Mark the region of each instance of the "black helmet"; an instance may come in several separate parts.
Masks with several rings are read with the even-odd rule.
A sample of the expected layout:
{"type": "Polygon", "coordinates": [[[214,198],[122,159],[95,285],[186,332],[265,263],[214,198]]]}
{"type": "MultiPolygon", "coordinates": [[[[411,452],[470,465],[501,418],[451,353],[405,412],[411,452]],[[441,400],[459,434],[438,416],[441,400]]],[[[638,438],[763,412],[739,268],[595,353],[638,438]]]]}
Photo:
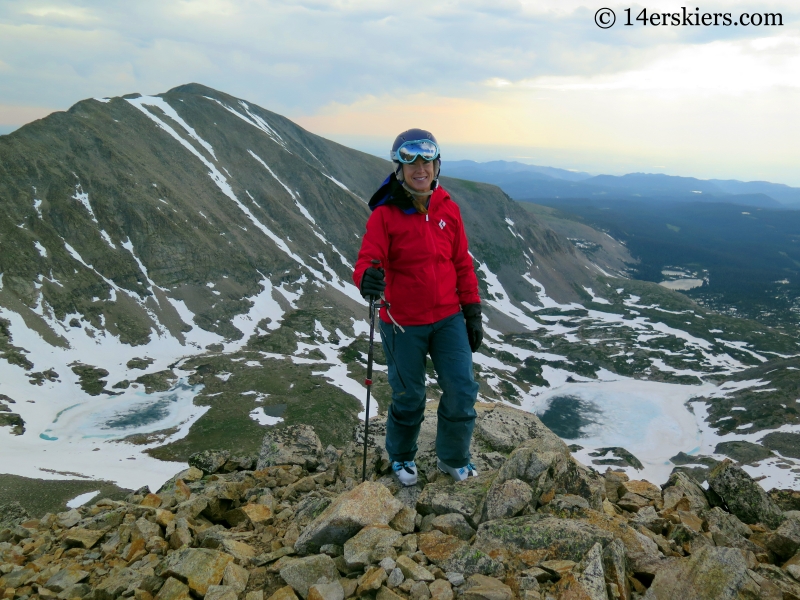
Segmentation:
{"type": "Polygon", "coordinates": [[[441,161],[438,142],[433,134],[425,130],[417,128],[413,128],[399,134],[396,138],[392,146],[390,157],[395,166],[395,173],[398,180],[402,182],[403,178],[402,166],[403,162],[412,162],[416,157],[420,155],[427,160],[433,160],[435,170],[434,181],[436,186],[440,171],[441,161]],[[429,144],[421,144],[421,148],[415,148],[411,161],[403,160],[398,154],[398,150],[407,145],[425,141],[432,142],[429,144]],[[427,159],[426,154],[433,158],[427,159]]]}

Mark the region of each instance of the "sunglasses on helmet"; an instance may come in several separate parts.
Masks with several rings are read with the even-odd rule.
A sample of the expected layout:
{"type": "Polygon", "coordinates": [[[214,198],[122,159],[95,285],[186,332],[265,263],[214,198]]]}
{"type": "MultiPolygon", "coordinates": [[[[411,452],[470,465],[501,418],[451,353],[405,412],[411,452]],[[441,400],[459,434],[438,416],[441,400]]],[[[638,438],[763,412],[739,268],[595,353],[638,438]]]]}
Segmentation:
{"type": "Polygon", "coordinates": [[[435,160],[439,155],[439,149],[436,143],[427,139],[404,142],[394,153],[393,159],[405,164],[411,164],[419,157],[428,162],[435,160]]]}

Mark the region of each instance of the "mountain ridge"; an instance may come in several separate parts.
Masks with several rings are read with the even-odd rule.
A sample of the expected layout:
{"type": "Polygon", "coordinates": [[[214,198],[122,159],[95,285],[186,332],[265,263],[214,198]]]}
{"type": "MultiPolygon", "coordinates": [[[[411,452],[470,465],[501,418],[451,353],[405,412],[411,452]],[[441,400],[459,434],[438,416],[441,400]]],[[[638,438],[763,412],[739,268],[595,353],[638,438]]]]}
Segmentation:
{"type": "MultiPolygon", "coordinates": [[[[193,454],[208,447],[252,451],[268,429],[309,423],[326,443],[340,443],[365,413],[366,307],[349,278],[369,211],[365,201],[390,170],[390,163],[325,140],[258,106],[195,83],[159,95],[90,100],[0,138],[0,416],[0,451],[14,456],[10,474],[58,478],[78,473],[133,488],[163,483],[193,454]]],[[[795,379],[772,376],[762,365],[786,359],[792,367],[798,352],[795,340],[759,324],[706,311],[676,292],[624,278],[628,251],[608,235],[574,228],[559,233],[494,186],[444,177],[441,182],[461,208],[480,285],[486,332],[482,349],[473,355],[481,401],[508,403],[553,419],[577,409],[583,426],[563,436],[583,449],[575,451],[586,464],[595,464],[597,448],[624,448],[643,468],[628,465],[629,472],[663,482],[678,465],[680,452],[703,461],[723,459],[718,442],[743,441],[756,445],[768,434],[796,435],[798,415],[790,399],[795,379]],[[668,439],[656,435],[666,423],[681,434],[668,439]]],[[[794,457],[772,450],[747,468],[776,486],[796,479],[794,457]]],[[[385,412],[391,397],[379,349],[373,391],[377,411],[385,412]]],[[[430,399],[440,397],[434,369],[428,369],[430,399]]]]}
{"type": "Polygon", "coordinates": [[[516,200],[531,200],[547,198],[591,198],[604,197],[638,199],[643,201],[727,202],[741,205],[780,208],[797,208],[800,204],[800,188],[763,181],[753,181],[745,182],[736,180],[704,179],[655,173],[636,172],[619,176],[602,174],[598,175],[504,161],[493,161],[480,163],[472,161],[449,161],[458,177],[497,185],[516,200]]]}

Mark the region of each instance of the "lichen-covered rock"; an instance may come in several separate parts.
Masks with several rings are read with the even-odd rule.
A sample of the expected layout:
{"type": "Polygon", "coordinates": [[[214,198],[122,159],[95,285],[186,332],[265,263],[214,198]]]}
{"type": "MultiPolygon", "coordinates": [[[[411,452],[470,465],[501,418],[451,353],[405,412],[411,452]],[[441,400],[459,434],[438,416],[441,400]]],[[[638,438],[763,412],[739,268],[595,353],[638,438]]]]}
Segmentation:
{"type": "Polygon", "coordinates": [[[471,576],[467,582],[466,590],[463,595],[464,600],[512,600],[513,594],[511,588],[495,578],[480,575],[476,574],[471,576]]]}
{"type": "Polygon", "coordinates": [[[398,557],[396,564],[402,573],[404,578],[416,581],[420,581],[431,582],[435,580],[434,576],[431,572],[408,557],[403,555],[398,557]]]}
{"type": "Polygon", "coordinates": [[[95,600],[113,600],[125,594],[132,594],[135,589],[141,588],[147,575],[136,571],[130,568],[125,567],[114,569],[101,581],[99,585],[95,585],[94,594],[95,600]]]}
{"type": "Polygon", "coordinates": [[[372,567],[359,579],[356,594],[360,597],[370,594],[379,590],[383,584],[387,579],[387,574],[382,567],[372,567]]]}
{"type": "Polygon", "coordinates": [[[767,541],[767,547],[782,561],[789,560],[800,548],[800,521],[793,519],[786,519],[769,537],[767,541]]]}
{"type": "Polygon", "coordinates": [[[75,566],[70,566],[63,569],[48,579],[44,585],[44,587],[54,592],[59,593],[88,578],[90,573],[82,570],[75,566]]]}
{"type": "Polygon", "coordinates": [[[448,535],[452,535],[463,540],[470,540],[476,531],[469,525],[463,515],[456,513],[450,513],[443,515],[437,515],[430,523],[430,527],[440,531],[448,535]]]}
{"type": "Polygon", "coordinates": [[[480,548],[471,546],[458,538],[444,534],[437,530],[419,535],[419,547],[428,559],[445,572],[456,572],[466,575],[479,574],[488,576],[499,577],[503,575],[505,571],[503,563],[493,558],[480,548]]]}
{"type": "Polygon", "coordinates": [[[558,582],[555,588],[556,593],[561,597],[572,598],[579,598],[583,600],[608,600],[602,557],[602,547],[598,542],[589,551],[572,571],[564,574],[558,582]]]}
{"type": "Polygon", "coordinates": [[[492,486],[484,502],[483,520],[491,520],[501,518],[509,518],[517,516],[530,504],[533,498],[533,490],[527,483],[515,478],[508,480],[497,486],[492,486]]]}
{"type": "Polygon", "coordinates": [[[229,563],[233,561],[233,557],[225,553],[210,549],[202,548],[186,548],[169,555],[160,568],[160,575],[164,577],[174,577],[186,582],[191,590],[202,597],[211,585],[218,585],[222,579],[226,568],[229,563]]]}
{"type": "MultiPolygon", "coordinates": [[[[418,514],[415,508],[404,506],[390,522],[389,524],[393,529],[406,534],[414,532],[417,514],[418,514]]],[[[397,499],[401,501],[403,501],[399,498],[397,499]]]]}
{"type": "Polygon", "coordinates": [[[631,594],[630,584],[627,577],[628,568],[624,545],[620,540],[615,538],[612,542],[607,545],[603,551],[602,558],[605,577],[609,584],[613,584],[616,588],[619,600],[631,600],[631,594]]]}
{"type": "Polygon", "coordinates": [[[155,600],[191,600],[191,595],[189,587],[177,579],[170,576],[165,582],[156,596],[155,600]]]}
{"type": "Polygon", "coordinates": [[[495,476],[495,472],[482,473],[477,477],[471,477],[463,481],[455,482],[450,477],[441,477],[433,483],[427,485],[417,501],[417,511],[423,515],[433,514],[440,515],[451,513],[457,513],[462,515],[472,527],[476,527],[480,523],[483,510],[484,501],[495,476]]]}
{"type": "Polygon", "coordinates": [[[709,504],[702,488],[693,480],[684,473],[678,471],[673,473],[663,487],[663,501],[665,510],[671,509],[677,506],[681,499],[686,498],[688,503],[688,509],[694,512],[698,513],[709,508],[709,504]]]}
{"type": "Polygon", "coordinates": [[[602,510],[602,494],[605,487],[604,480],[576,461],[572,456],[566,444],[547,429],[547,433],[542,433],[537,437],[522,442],[512,453],[498,472],[492,484],[492,488],[501,487],[506,481],[517,479],[526,483],[532,488],[533,494],[532,502],[539,503],[542,496],[558,492],[578,495],[586,499],[594,510],[602,510]]]}
{"type": "Polygon", "coordinates": [[[209,587],[208,591],[204,597],[204,600],[237,600],[238,595],[235,589],[229,586],[221,585],[214,585],[209,587]]]}
{"type": "Polygon", "coordinates": [[[556,436],[541,421],[536,415],[530,412],[498,407],[493,410],[488,411],[476,420],[474,432],[475,437],[484,444],[487,450],[493,450],[505,454],[512,452],[519,444],[531,438],[550,436],[556,436]]]}
{"type": "Polygon", "coordinates": [[[307,598],[310,587],[324,577],[329,581],[338,580],[339,574],[333,559],[326,555],[314,555],[303,558],[290,559],[280,568],[280,576],[303,598],[307,598]]]}
{"type": "Polygon", "coordinates": [[[546,515],[534,514],[511,519],[491,521],[481,524],[477,533],[474,547],[489,553],[496,550],[522,551],[543,549],[548,550],[548,557],[571,560],[577,563],[598,542],[606,546],[614,537],[611,533],[581,520],[561,519],[546,515]]]}
{"type": "Polygon", "coordinates": [[[377,525],[364,527],[354,536],[345,542],[343,549],[343,556],[349,568],[362,568],[368,565],[373,564],[390,555],[396,556],[393,546],[394,542],[403,534],[387,526],[377,525]]]}
{"type": "Polygon", "coordinates": [[[739,518],[719,507],[713,507],[699,514],[707,522],[709,532],[713,533],[718,532],[730,537],[737,536],[746,537],[750,537],[751,531],[739,518]]]}
{"type": "MultiPolygon", "coordinates": [[[[16,501],[0,505],[0,530],[7,528],[12,528],[30,518],[29,513],[16,501]]],[[[76,522],[69,526],[73,526],[78,523],[76,522]]]]}
{"type": "Polygon", "coordinates": [[[344,600],[345,592],[339,580],[337,579],[327,583],[319,583],[312,585],[309,589],[308,600],[344,600]]]}
{"type": "Polygon", "coordinates": [[[342,545],[365,526],[375,524],[388,524],[403,507],[402,503],[394,498],[386,487],[380,484],[367,481],[348,492],[343,493],[332,502],[317,518],[304,528],[295,544],[295,549],[300,553],[316,552],[324,544],[335,544],[342,545]]]}
{"type": "Polygon", "coordinates": [[[249,524],[254,525],[261,524],[268,525],[272,523],[274,517],[273,512],[269,506],[251,503],[229,511],[225,513],[224,518],[231,526],[237,526],[243,524],[249,524]]]}
{"type": "Polygon", "coordinates": [[[721,497],[732,513],[744,522],[750,524],[763,523],[774,529],[778,527],[784,518],[781,510],[770,498],[760,485],[756,482],[742,469],[734,465],[731,460],[727,459],[712,469],[708,476],[709,487],[721,497]]]}
{"type": "Polygon", "coordinates": [[[707,546],[688,558],[673,561],[659,570],[645,596],[645,600],[729,600],[754,600],[760,597],[759,587],[748,573],[747,564],[741,550],[707,546]]]}
{"type": "Polygon", "coordinates": [[[313,428],[307,425],[294,425],[286,427],[270,429],[264,437],[259,455],[257,466],[258,470],[275,465],[297,465],[312,470],[316,468],[323,455],[323,447],[313,428]]]}
{"type": "Polygon", "coordinates": [[[200,470],[206,475],[215,473],[219,471],[230,457],[230,452],[226,450],[204,450],[190,456],[187,464],[200,470]]]}
{"type": "Polygon", "coordinates": [[[70,548],[81,547],[79,548],[90,549],[105,535],[103,531],[90,530],[76,527],[69,530],[63,540],[65,545],[70,548]]]}
{"type": "Polygon", "coordinates": [[[243,592],[246,589],[250,574],[246,568],[230,562],[225,569],[222,581],[223,585],[231,587],[239,594],[243,592]]]}

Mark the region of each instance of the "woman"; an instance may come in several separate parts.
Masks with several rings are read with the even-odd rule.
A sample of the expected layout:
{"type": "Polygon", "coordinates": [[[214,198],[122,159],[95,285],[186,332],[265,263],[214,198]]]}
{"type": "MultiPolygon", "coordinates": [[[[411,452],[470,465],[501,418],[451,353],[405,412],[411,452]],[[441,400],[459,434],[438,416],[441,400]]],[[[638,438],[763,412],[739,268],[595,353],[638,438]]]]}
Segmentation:
{"type": "Polygon", "coordinates": [[[417,128],[399,134],[392,146],[391,158],[396,168],[370,200],[370,215],[352,279],[365,297],[385,297],[386,306],[380,309],[380,331],[387,362],[392,401],[388,411],[386,445],[393,469],[401,484],[409,486],[417,483],[417,468],[414,461],[417,450],[417,441],[426,403],[425,375],[426,357],[430,353],[443,393],[439,404],[436,449],[439,469],[459,481],[478,474],[470,461],[469,448],[476,415],[474,408],[478,387],[473,376],[472,355],[482,342],[481,310],[477,281],[459,209],[438,182],[441,163],[438,144],[431,133],[417,128]]]}

